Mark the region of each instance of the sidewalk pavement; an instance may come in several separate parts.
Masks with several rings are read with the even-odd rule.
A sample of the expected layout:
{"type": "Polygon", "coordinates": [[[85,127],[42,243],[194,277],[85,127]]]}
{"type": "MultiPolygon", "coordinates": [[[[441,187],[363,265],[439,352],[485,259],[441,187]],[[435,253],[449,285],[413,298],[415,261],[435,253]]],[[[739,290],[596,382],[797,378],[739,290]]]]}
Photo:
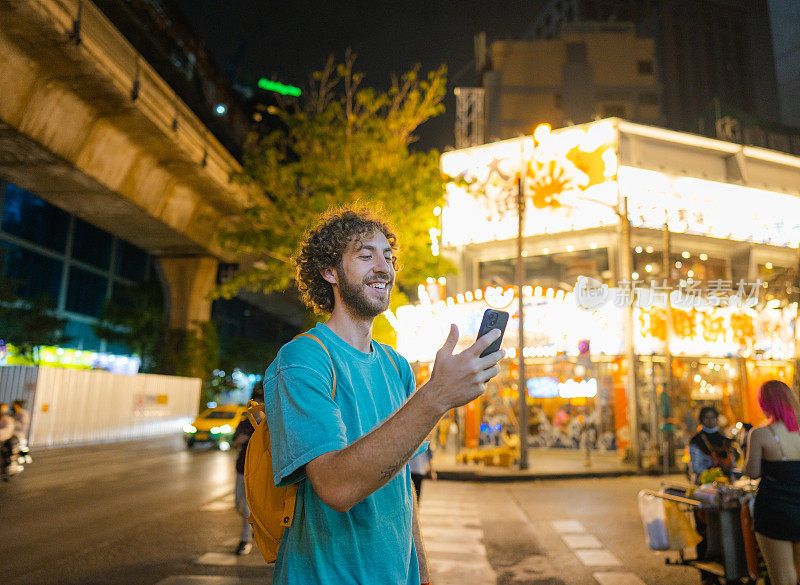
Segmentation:
{"type": "Polygon", "coordinates": [[[635,467],[631,464],[623,461],[615,451],[590,451],[588,461],[586,451],[576,449],[542,448],[529,448],[528,453],[528,470],[520,471],[518,463],[511,467],[491,466],[475,463],[466,464],[456,462],[455,453],[438,451],[434,452],[433,464],[440,479],[468,481],[518,481],[548,479],[561,479],[603,477],[617,477],[637,474],[635,467]]]}

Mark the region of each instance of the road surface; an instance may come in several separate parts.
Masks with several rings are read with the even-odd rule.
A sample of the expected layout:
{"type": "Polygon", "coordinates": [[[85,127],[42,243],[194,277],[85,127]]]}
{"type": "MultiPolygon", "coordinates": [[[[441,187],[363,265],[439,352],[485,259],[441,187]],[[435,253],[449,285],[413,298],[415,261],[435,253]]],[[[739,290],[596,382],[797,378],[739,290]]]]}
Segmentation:
{"type": "MultiPolygon", "coordinates": [[[[239,518],[233,508],[234,454],[203,448],[187,450],[178,436],[154,440],[34,451],[35,462],[9,484],[0,484],[0,569],[3,585],[268,585],[271,581],[272,568],[264,564],[256,549],[245,558],[232,555],[238,540],[239,518]]],[[[647,550],[636,504],[636,493],[646,487],[658,487],[658,478],[632,477],[503,483],[426,482],[422,492],[421,517],[436,584],[553,585],[680,585],[700,582],[693,569],[664,565],[664,555],[647,550]]]]}

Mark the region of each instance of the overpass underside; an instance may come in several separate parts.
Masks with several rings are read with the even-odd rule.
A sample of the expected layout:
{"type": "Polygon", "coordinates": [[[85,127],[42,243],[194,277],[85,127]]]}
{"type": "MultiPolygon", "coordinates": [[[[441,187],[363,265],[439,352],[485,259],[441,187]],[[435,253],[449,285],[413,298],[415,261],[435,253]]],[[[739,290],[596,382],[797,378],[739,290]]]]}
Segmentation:
{"type": "Polygon", "coordinates": [[[233,260],[217,243],[217,230],[246,203],[247,194],[229,179],[241,167],[93,4],[84,0],[0,0],[0,177],[17,184],[70,213],[141,248],[158,258],[169,289],[171,327],[186,328],[209,317],[211,304],[205,298],[214,286],[218,260],[233,260]]]}

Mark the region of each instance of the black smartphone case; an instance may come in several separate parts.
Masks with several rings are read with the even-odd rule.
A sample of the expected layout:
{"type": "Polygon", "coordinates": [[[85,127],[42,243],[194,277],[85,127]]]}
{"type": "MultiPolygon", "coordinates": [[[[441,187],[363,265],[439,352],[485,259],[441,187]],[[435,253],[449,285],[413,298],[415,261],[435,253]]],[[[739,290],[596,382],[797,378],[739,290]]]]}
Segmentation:
{"type": "Polygon", "coordinates": [[[481,358],[500,349],[503,337],[509,317],[509,313],[502,311],[491,309],[487,309],[484,313],[477,337],[478,339],[493,329],[500,329],[502,335],[497,339],[487,348],[481,354],[481,358]]]}

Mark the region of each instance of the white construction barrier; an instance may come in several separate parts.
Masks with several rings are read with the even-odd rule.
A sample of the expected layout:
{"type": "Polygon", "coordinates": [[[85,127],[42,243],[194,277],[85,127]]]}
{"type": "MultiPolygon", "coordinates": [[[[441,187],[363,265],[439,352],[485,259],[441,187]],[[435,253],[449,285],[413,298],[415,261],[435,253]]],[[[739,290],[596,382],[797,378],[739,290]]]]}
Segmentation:
{"type": "Polygon", "coordinates": [[[136,439],[179,431],[197,415],[201,381],[197,378],[144,374],[132,376],[119,375],[99,370],[79,370],[59,368],[10,366],[0,368],[0,400],[4,402],[19,398],[25,400],[31,414],[29,444],[33,446],[52,446],[136,439]]]}
{"type": "Polygon", "coordinates": [[[0,403],[4,403],[10,406],[13,401],[18,400],[23,400],[26,404],[25,408],[30,410],[32,403],[32,398],[35,391],[38,372],[38,368],[34,367],[18,366],[5,366],[0,368],[0,403]]]}

